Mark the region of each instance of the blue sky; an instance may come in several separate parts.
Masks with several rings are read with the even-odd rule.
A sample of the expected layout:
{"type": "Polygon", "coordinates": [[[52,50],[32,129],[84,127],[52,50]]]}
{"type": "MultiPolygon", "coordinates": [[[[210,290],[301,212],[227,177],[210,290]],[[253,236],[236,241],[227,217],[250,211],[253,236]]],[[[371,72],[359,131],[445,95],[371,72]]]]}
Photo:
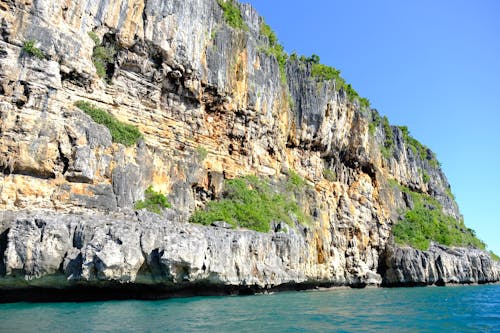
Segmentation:
{"type": "Polygon", "coordinates": [[[451,185],[467,225],[476,230],[478,237],[485,241],[490,249],[500,255],[500,215],[495,209],[500,207],[500,22],[500,0],[426,0],[412,1],[390,0],[352,0],[348,1],[328,0],[291,1],[281,0],[241,0],[253,5],[273,29],[288,52],[296,51],[300,55],[319,54],[321,62],[340,69],[344,78],[382,114],[388,116],[392,124],[408,126],[413,136],[436,152],[451,185]]]}

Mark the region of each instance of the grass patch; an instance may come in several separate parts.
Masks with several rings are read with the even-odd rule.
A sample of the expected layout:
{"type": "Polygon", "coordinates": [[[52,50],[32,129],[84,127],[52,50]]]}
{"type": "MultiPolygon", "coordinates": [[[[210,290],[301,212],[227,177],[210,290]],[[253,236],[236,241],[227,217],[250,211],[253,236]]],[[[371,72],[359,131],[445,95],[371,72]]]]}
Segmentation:
{"type": "Polygon", "coordinates": [[[426,183],[426,184],[430,182],[430,177],[428,173],[424,170],[421,169],[422,178],[424,183],[426,183]]]}
{"type": "Polygon", "coordinates": [[[22,50],[27,54],[33,57],[35,57],[39,59],[45,59],[45,54],[37,47],[36,46],[36,42],[33,40],[28,40],[23,43],[23,45],[22,50]]]}
{"type": "Polygon", "coordinates": [[[217,0],[218,5],[222,8],[224,18],[227,24],[236,29],[247,30],[249,29],[243,20],[240,10],[235,4],[232,0],[217,0]]]}
{"type": "Polygon", "coordinates": [[[403,219],[393,226],[392,231],[396,244],[408,245],[421,250],[427,250],[432,241],[448,246],[473,246],[480,249],[485,249],[485,244],[475,236],[474,230],[467,228],[462,220],[458,220],[443,213],[441,204],[431,196],[411,191],[407,188],[400,186],[401,190],[411,195],[414,204],[414,208],[406,212],[403,219]]]}
{"type": "Polygon", "coordinates": [[[326,167],[323,171],[323,177],[327,180],[331,182],[333,182],[337,181],[337,177],[336,172],[330,169],[326,169],[326,167]]]}
{"type": "Polygon", "coordinates": [[[491,257],[494,261],[499,261],[500,259],[500,257],[493,252],[494,251],[489,251],[489,253],[491,257]]]}
{"type": "Polygon", "coordinates": [[[190,222],[208,225],[216,221],[224,221],[234,227],[241,227],[261,232],[269,232],[271,222],[284,222],[293,227],[295,219],[302,224],[306,223],[307,219],[304,213],[291,195],[287,194],[278,193],[273,190],[267,181],[260,179],[255,176],[247,176],[240,178],[233,179],[225,181],[225,189],[221,200],[209,202],[204,210],[197,210],[190,218],[190,222]]]}
{"type": "Polygon", "coordinates": [[[152,186],[150,186],[144,192],[145,196],[145,200],[140,200],[135,203],[134,207],[136,210],[147,209],[147,210],[160,215],[162,209],[171,207],[171,205],[168,201],[165,195],[162,194],[153,190],[152,186]]]}
{"type": "Polygon", "coordinates": [[[307,181],[303,178],[293,170],[290,169],[288,173],[287,184],[286,182],[286,187],[288,191],[302,191],[307,185],[307,181]]]}
{"type": "Polygon", "coordinates": [[[126,146],[131,146],[135,144],[143,138],[142,134],[135,126],[121,122],[109,113],[85,101],[77,101],[74,105],[90,116],[96,123],[101,124],[107,127],[111,134],[113,142],[121,143],[126,146]]]}
{"type": "Polygon", "coordinates": [[[198,146],[197,145],[196,150],[198,157],[200,160],[201,161],[205,160],[208,154],[208,152],[206,148],[202,146],[198,146]]]}
{"type": "Polygon", "coordinates": [[[92,61],[96,70],[97,75],[106,82],[109,83],[111,82],[111,69],[114,63],[114,58],[117,52],[115,47],[110,45],[102,45],[102,43],[98,36],[92,31],[87,34],[93,41],[95,45],[93,49],[92,61]]]}

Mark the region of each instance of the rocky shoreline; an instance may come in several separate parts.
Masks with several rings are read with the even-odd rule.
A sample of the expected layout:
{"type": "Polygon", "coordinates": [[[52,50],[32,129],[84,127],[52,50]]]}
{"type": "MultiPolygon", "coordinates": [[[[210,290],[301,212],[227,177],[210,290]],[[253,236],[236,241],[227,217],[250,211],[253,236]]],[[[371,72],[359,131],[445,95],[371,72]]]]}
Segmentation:
{"type": "Polygon", "coordinates": [[[290,229],[267,233],[211,227],[169,221],[163,217],[143,211],[138,214],[120,218],[116,215],[57,214],[52,212],[4,212],[0,230],[0,301],[77,301],[115,299],[156,299],[174,297],[217,295],[245,295],[286,290],[298,290],[345,286],[356,288],[368,286],[407,286],[488,283],[499,281],[499,264],[492,261],[486,252],[474,249],[450,248],[434,245],[427,251],[420,251],[409,248],[395,248],[380,255],[381,261],[376,272],[369,271],[357,280],[348,274],[340,276],[313,264],[307,249],[307,231],[290,229]]]}
{"type": "MultiPolygon", "coordinates": [[[[442,219],[446,230],[474,236],[465,224],[435,154],[411,136],[406,126],[393,126],[331,68],[310,57],[285,54],[272,31],[251,5],[231,2],[231,11],[242,21],[237,25],[227,19],[226,6],[215,0],[167,0],[87,1],[30,0],[1,2],[0,75],[0,300],[69,300],[122,297],[164,297],[203,294],[245,294],[278,290],[341,286],[394,286],[498,282],[500,268],[485,251],[433,245],[427,252],[394,246],[393,227],[413,210],[442,219]],[[282,201],[283,217],[272,219],[270,233],[226,228],[227,224],[210,221],[216,227],[189,223],[189,218],[224,199],[227,182],[249,176],[260,179],[271,194],[264,205],[272,205],[286,194],[292,205],[282,201]],[[158,194],[168,209],[157,209],[159,215],[137,209],[137,203],[145,201],[149,189],[158,194]]],[[[446,244],[474,244],[457,236],[446,244]]],[[[238,227],[238,219],[225,217],[238,227]]]]}

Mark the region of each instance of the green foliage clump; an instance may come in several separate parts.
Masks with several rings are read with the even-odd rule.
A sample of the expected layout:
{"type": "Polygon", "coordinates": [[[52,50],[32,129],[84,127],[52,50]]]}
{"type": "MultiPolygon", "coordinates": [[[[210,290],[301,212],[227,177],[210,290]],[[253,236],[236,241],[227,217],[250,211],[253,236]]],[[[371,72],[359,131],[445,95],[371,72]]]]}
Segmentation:
{"type": "Polygon", "coordinates": [[[291,191],[295,190],[299,190],[299,191],[303,190],[306,185],[307,187],[307,183],[306,180],[299,175],[293,170],[289,170],[288,174],[287,183],[287,190],[291,191]]]}
{"type": "Polygon", "coordinates": [[[340,70],[338,70],[333,67],[318,63],[312,62],[312,68],[311,75],[315,78],[322,80],[335,80],[338,89],[344,88],[346,84],[345,80],[340,76],[340,70]]]}
{"type": "Polygon", "coordinates": [[[29,55],[40,59],[45,59],[45,55],[35,44],[37,43],[33,40],[28,40],[23,43],[23,46],[22,50],[29,55]]]}
{"type": "Polygon", "coordinates": [[[359,97],[359,100],[361,108],[368,109],[370,108],[371,104],[369,100],[370,99],[368,99],[364,97],[359,97]]]}
{"type": "Polygon", "coordinates": [[[95,32],[91,31],[88,34],[93,41],[95,45],[93,51],[92,60],[98,76],[102,79],[109,83],[112,80],[108,73],[108,68],[113,64],[116,53],[116,48],[110,45],[103,45],[98,37],[95,32]]]}
{"type": "Polygon", "coordinates": [[[341,72],[334,67],[325,65],[320,63],[320,59],[318,55],[314,54],[308,58],[301,58],[301,60],[312,63],[312,68],[311,75],[315,78],[322,80],[335,80],[338,90],[344,90],[346,93],[349,101],[353,102],[358,99],[361,108],[370,108],[370,103],[368,99],[360,97],[356,90],[341,77],[341,72]]]}
{"type": "Polygon", "coordinates": [[[88,34],[89,37],[91,38],[95,45],[100,45],[101,43],[100,39],[97,34],[93,31],[89,31],[88,34]]]}
{"type": "Polygon", "coordinates": [[[382,116],[382,125],[384,130],[385,136],[383,147],[381,147],[381,151],[382,155],[386,158],[390,158],[393,153],[394,145],[394,138],[392,128],[389,123],[388,119],[385,115],[383,118],[382,116]]]}
{"type": "Polygon", "coordinates": [[[208,153],[208,152],[206,148],[202,146],[198,146],[197,148],[196,146],[196,151],[199,158],[202,161],[207,157],[208,153]]]}
{"type": "Polygon", "coordinates": [[[489,251],[489,253],[491,257],[494,261],[499,261],[500,259],[500,257],[493,252],[494,251],[489,251]]]}
{"type": "Polygon", "coordinates": [[[445,191],[447,195],[451,200],[455,200],[455,197],[450,187],[449,187],[445,189],[445,191]]]}
{"type": "Polygon", "coordinates": [[[383,129],[384,129],[385,137],[384,146],[388,148],[392,148],[394,145],[394,140],[392,128],[389,123],[387,116],[384,116],[382,119],[383,129]]]}
{"type": "Polygon", "coordinates": [[[218,4],[222,8],[224,17],[227,24],[236,29],[247,30],[249,29],[243,20],[240,10],[234,3],[233,0],[217,0],[218,4]]]}
{"type": "Polygon", "coordinates": [[[369,133],[373,136],[375,133],[376,128],[380,125],[382,121],[382,117],[380,115],[376,110],[372,110],[371,114],[371,118],[369,124],[369,133]]]}
{"type": "Polygon", "coordinates": [[[294,218],[300,223],[306,223],[307,218],[294,199],[290,194],[283,194],[273,191],[269,183],[254,176],[247,176],[240,178],[226,180],[223,199],[209,202],[204,210],[197,210],[190,218],[190,222],[208,225],[216,221],[224,221],[234,227],[241,227],[250,229],[261,232],[268,232],[270,229],[270,223],[282,221],[292,226],[294,222],[294,218]]]}
{"type": "Polygon", "coordinates": [[[77,101],[74,105],[87,114],[97,123],[106,126],[110,131],[113,142],[121,143],[126,146],[131,146],[137,143],[143,137],[139,130],[135,126],[121,122],[109,113],[85,101],[77,101]]]}
{"type": "Polygon", "coordinates": [[[288,59],[288,55],[281,44],[279,44],[278,39],[275,33],[268,24],[263,21],[260,27],[260,34],[268,38],[268,46],[259,48],[267,55],[273,55],[276,59],[278,63],[280,72],[280,77],[283,84],[286,84],[286,64],[288,59]]]}
{"type": "Polygon", "coordinates": [[[394,225],[392,230],[396,244],[409,245],[417,249],[426,250],[432,241],[448,246],[473,246],[481,249],[485,249],[485,244],[475,236],[475,232],[464,225],[463,220],[457,220],[450,216],[443,213],[441,204],[434,198],[425,194],[414,192],[404,187],[400,187],[402,191],[410,194],[414,205],[413,209],[406,212],[403,220],[394,225]]]}
{"type": "Polygon", "coordinates": [[[441,165],[440,164],[435,155],[430,149],[411,136],[409,130],[407,126],[398,126],[402,133],[405,142],[413,152],[415,156],[419,156],[421,160],[425,161],[426,160],[429,162],[430,166],[437,168],[441,165]]]}
{"type": "Polygon", "coordinates": [[[327,180],[331,182],[333,182],[337,181],[337,177],[336,172],[330,169],[326,169],[326,167],[323,171],[323,177],[327,180]]]}
{"type": "Polygon", "coordinates": [[[425,183],[429,183],[430,179],[430,177],[428,173],[424,170],[422,170],[422,178],[424,182],[425,183]]]}
{"type": "Polygon", "coordinates": [[[134,207],[136,210],[147,209],[147,210],[160,215],[162,209],[172,207],[165,195],[161,193],[154,191],[153,187],[149,186],[144,192],[145,196],[145,200],[140,200],[136,202],[134,207]]]}

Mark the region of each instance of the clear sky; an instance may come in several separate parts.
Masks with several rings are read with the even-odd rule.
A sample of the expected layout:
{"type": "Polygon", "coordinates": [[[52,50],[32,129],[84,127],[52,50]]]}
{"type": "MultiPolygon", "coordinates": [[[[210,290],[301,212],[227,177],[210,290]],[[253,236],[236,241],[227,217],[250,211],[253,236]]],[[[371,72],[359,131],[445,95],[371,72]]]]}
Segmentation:
{"type": "Polygon", "coordinates": [[[320,56],[321,62],[340,69],[344,78],[383,115],[387,115],[393,125],[408,125],[412,135],[436,153],[449,180],[467,225],[476,230],[477,235],[488,244],[489,249],[500,255],[500,213],[495,210],[500,206],[500,0],[426,0],[412,1],[390,0],[310,0],[306,1],[274,0],[240,0],[252,4],[275,31],[281,43],[289,53],[293,51],[308,56],[314,53],[320,56]]]}

